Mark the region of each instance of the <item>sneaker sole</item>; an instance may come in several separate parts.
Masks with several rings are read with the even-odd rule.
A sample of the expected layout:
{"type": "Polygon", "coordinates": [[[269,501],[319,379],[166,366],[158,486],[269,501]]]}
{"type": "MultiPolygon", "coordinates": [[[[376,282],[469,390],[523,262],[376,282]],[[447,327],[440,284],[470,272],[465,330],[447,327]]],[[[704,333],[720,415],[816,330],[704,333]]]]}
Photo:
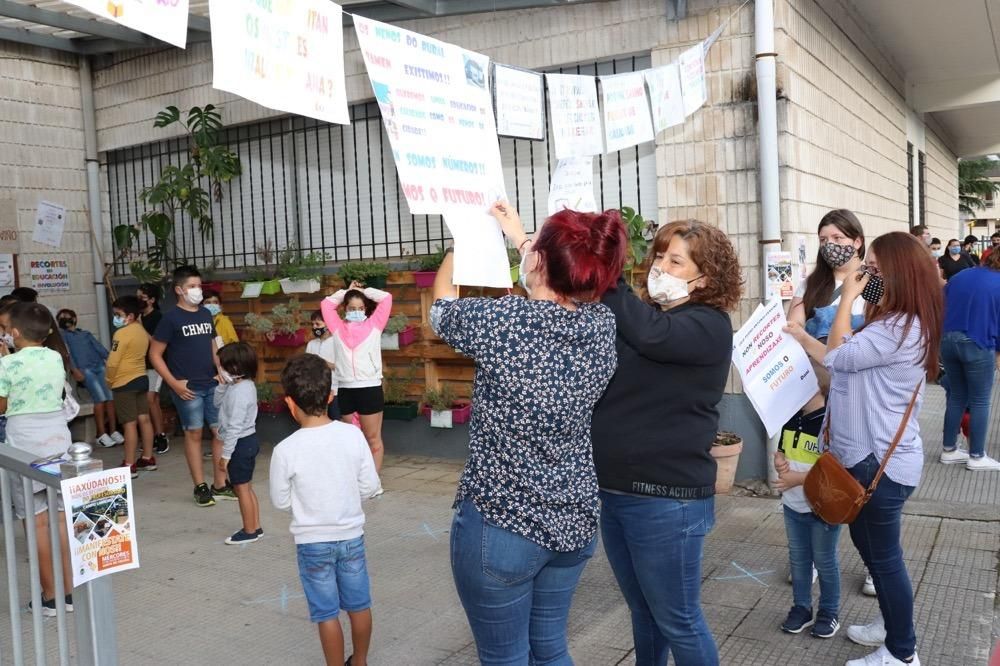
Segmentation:
{"type": "Polygon", "coordinates": [[[798,634],[815,624],[815,619],[800,626],[799,628],[795,629],[786,628],[783,624],[781,627],[781,630],[786,633],[791,634],[798,634]]]}
{"type": "Polygon", "coordinates": [[[839,624],[831,633],[827,634],[821,634],[814,631],[810,632],[810,635],[815,638],[822,639],[828,639],[834,637],[839,631],[839,624]]]}
{"type": "Polygon", "coordinates": [[[846,635],[849,640],[854,643],[860,645],[868,647],[880,647],[884,644],[884,640],[876,642],[874,641],[860,639],[857,637],[852,635],[849,630],[846,635]]]}
{"type": "Polygon", "coordinates": [[[227,538],[224,542],[228,545],[240,545],[252,543],[260,540],[259,536],[255,537],[255,538],[237,541],[231,540],[231,538],[227,538]]]}
{"type": "Polygon", "coordinates": [[[968,459],[949,460],[939,459],[939,463],[947,465],[954,464],[965,464],[968,459]]]}
{"type": "Polygon", "coordinates": [[[1000,467],[971,467],[966,464],[966,470],[976,472],[1000,472],[1000,467]]]}
{"type": "Polygon", "coordinates": [[[204,502],[200,501],[196,499],[194,500],[197,506],[201,507],[205,507],[214,506],[216,502],[213,500],[215,499],[204,502]]]}
{"type": "Polygon", "coordinates": [[[865,588],[863,587],[861,591],[864,596],[871,597],[877,597],[877,591],[873,588],[865,588]]]}

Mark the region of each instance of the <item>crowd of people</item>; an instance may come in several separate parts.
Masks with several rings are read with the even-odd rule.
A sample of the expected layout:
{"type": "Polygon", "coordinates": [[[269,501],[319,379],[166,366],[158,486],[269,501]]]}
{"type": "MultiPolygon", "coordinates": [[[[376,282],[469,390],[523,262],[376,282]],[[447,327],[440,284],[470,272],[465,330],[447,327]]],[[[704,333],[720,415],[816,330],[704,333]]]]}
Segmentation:
{"type": "MultiPolygon", "coordinates": [[[[716,464],[710,450],[719,428],[719,407],[729,375],[733,330],[730,314],[742,298],[742,271],[733,244],[719,228],[694,220],[670,222],[657,231],[644,265],[645,285],[634,290],[623,277],[628,240],[620,214],[563,211],[549,217],[530,238],[514,208],[499,202],[490,210],[521,257],[522,296],[458,298],[449,250],[433,284],[432,328],[441,339],[475,361],[469,455],[455,497],[450,553],[454,582],[483,664],[569,663],[566,628],[574,591],[600,539],[631,616],[637,665],[718,665],[718,649],[699,602],[704,541],[714,525],[716,464]]],[[[1000,470],[985,448],[994,371],[1000,355],[1000,232],[980,258],[952,238],[944,255],[924,228],[888,233],[867,242],[859,217],[840,208],[819,221],[816,267],[794,295],[786,329],[812,359],[820,389],[783,428],[775,461],[788,542],[793,604],[780,630],[827,640],[840,630],[840,574],[837,550],[840,528],[816,516],[802,485],[820,455],[828,450],[871,495],[847,530],[868,572],[863,591],[878,598],[880,616],[847,628],[851,641],[878,649],[847,666],[918,664],[912,592],[901,542],[901,509],[920,481],[924,458],[918,419],[927,382],[938,381],[948,390],[941,464],[963,463],[969,471],[1000,470]],[[819,578],[819,600],[814,614],[812,587],[819,578]],[[959,433],[966,432],[969,450],[958,447],[959,433]]],[[[263,535],[253,477],[260,448],[256,433],[258,360],[252,346],[240,341],[217,293],[203,288],[197,269],[181,266],[171,276],[176,306],[161,312],[159,285],[147,284],[113,302],[115,332],[110,351],[78,326],[76,312],[64,308],[54,315],[23,288],[0,300],[0,422],[5,442],[42,457],[65,452],[71,440],[63,406],[76,380],[93,396],[98,445],[124,445],[123,463],[134,476],[157,469],[156,457],[170,450],[160,405],[161,386],[166,383],[184,433],[184,451],[198,507],[228,498],[239,502],[242,525],[225,543],[250,544],[263,535]],[[206,479],[202,449],[204,428],[211,430],[211,480],[206,479]]],[[[362,501],[382,494],[382,363],[379,340],[392,310],[391,293],[354,283],[326,298],[310,319],[314,339],[281,372],[283,398],[300,429],[276,446],[270,462],[270,499],[278,509],[289,510],[302,586],[329,665],[345,660],[340,610],[350,618],[354,666],[365,665],[372,629],[362,501]]],[[[38,483],[32,508],[15,492],[16,515],[36,517],[43,613],[55,614],[57,606],[44,489],[38,483]]]]}

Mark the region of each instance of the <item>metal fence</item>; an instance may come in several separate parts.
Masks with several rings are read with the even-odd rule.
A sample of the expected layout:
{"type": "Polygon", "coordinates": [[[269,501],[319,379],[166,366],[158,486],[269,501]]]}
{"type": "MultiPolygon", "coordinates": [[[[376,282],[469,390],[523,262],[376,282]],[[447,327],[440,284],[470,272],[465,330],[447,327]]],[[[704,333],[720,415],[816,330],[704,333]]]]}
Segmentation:
{"type": "MultiPolygon", "coordinates": [[[[238,270],[261,263],[257,251],[266,245],[278,249],[293,244],[305,251],[325,251],[333,261],[395,257],[430,253],[450,235],[440,216],[411,215],[401,191],[388,139],[375,102],[351,106],[351,125],[341,126],[301,117],[286,117],[227,129],[223,139],[241,158],[244,174],[225,186],[221,203],[213,203],[214,237],[205,241],[190,219],[183,218],[176,224],[175,241],[186,258],[200,265],[213,265],[220,270],[238,270]]],[[[138,193],[155,182],[163,166],[186,162],[187,139],[174,139],[108,152],[106,173],[112,226],[138,223],[144,209],[138,193]]],[[[647,216],[655,215],[657,203],[654,145],[650,143],[595,158],[595,189],[601,208],[632,206],[647,216]]],[[[556,162],[548,136],[540,141],[500,138],[504,175],[510,200],[517,206],[529,230],[546,215],[549,179],[556,162]]],[[[636,71],[650,66],[650,56],[631,57],[560,68],[555,71],[596,75],[636,71]]],[[[127,260],[116,260],[115,275],[128,274],[127,260]]]]}

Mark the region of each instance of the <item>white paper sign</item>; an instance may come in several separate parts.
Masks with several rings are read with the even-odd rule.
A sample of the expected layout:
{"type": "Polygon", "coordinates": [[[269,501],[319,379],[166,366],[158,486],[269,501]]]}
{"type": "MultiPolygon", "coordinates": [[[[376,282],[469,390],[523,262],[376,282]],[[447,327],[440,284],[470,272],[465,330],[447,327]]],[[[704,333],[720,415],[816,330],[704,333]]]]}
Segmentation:
{"type": "Polygon", "coordinates": [[[509,287],[511,283],[501,231],[487,211],[495,201],[507,199],[489,83],[489,58],[438,40],[393,26],[355,16],[355,28],[368,73],[390,140],[402,188],[412,214],[443,214],[456,242],[456,284],[509,287]],[[476,266],[476,270],[465,272],[464,266],[476,266]]]}
{"type": "Polygon", "coordinates": [[[678,59],[685,116],[691,115],[705,103],[707,98],[705,75],[705,53],[703,43],[699,43],[682,53],[678,59]]]}
{"type": "Polygon", "coordinates": [[[270,108],[339,124],[349,124],[344,75],[342,11],[340,6],[326,0],[300,0],[296,2],[236,2],[232,0],[210,0],[209,6],[212,26],[213,88],[231,92],[270,108]]]}
{"type": "Polygon", "coordinates": [[[654,135],[646,93],[643,72],[634,72],[600,77],[603,102],[603,110],[606,151],[610,153],[653,140],[654,135]]]}
{"type": "Polygon", "coordinates": [[[494,76],[497,130],[500,135],[538,140],[544,139],[545,133],[544,84],[543,74],[501,65],[494,65],[494,76]]]}
{"type": "MultiPolygon", "coordinates": [[[[78,6],[96,15],[149,35],[181,48],[185,48],[188,24],[189,0],[66,0],[71,4],[78,6]]],[[[213,22],[212,26],[213,32],[217,27],[213,22]]]]}
{"type": "Polygon", "coordinates": [[[139,555],[137,545],[130,468],[121,467],[62,480],[61,485],[63,500],[67,509],[64,513],[68,532],[73,576],[73,586],[78,586],[102,576],[139,567],[139,555]]]}
{"type": "Polygon", "coordinates": [[[675,62],[671,64],[653,69],[645,70],[644,74],[649,90],[654,128],[656,133],[685,122],[685,115],[678,66],[675,62]]]}
{"type": "Polygon", "coordinates": [[[70,291],[71,287],[68,265],[66,259],[49,259],[47,260],[32,260],[29,267],[30,271],[31,287],[37,291],[45,293],[70,291]]]}
{"type": "Polygon", "coordinates": [[[768,291],[768,300],[775,298],[782,300],[791,300],[794,294],[795,286],[793,279],[792,253],[783,251],[773,251],[766,254],[766,267],[768,291]]]}
{"type": "Polygon", "coordinates": [[[604,150],[600,111],[598,103],[595,77],[581,75],[545,74],[548,86],[552,132],[556,158],[581,157],[603,154],[604,150]]]}
{"type": "Polygon", "coordinates": [[[735,334],[732,359],[743,383],[745,392],[761,419],[769,436],[774,436],[795,413],[819,391],[818,383],[810,361],[800,344],[782,331],[786,321],[782,302],[776,299],[758,307],[741,329],[735,334]]]}
{"type": "Polygon", "coordinates": [[[0,289],[9,288],[14,288],[16,280],[16,272],[14,264],[14,254],[0,253],[0,289]]]}
{"type": "Polygon", "coordinates": [[[60,247],[65,226],[66,211],[64,207],[54,203],[39,200],[33,230],[32,241],[58,248],[60,247]]]}
{"type": "Polygon", "coordinates": [[[551,215],[562,210],[567,209],[583,212],[597,212],[597,205],[594,190],[594,173],[592,157],[579,157],[559,160],[553,173],[549,189],[548,204],[548,214],[551,215]]]}

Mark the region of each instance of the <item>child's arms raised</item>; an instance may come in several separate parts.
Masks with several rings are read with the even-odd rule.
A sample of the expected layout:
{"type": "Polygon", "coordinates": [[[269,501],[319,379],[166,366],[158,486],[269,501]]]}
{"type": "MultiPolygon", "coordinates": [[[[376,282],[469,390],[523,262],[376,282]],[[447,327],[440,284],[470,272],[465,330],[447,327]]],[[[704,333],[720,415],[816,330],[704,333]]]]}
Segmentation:
{"type": "Polygon", "coordinates": [[[344,330],[345,326],[337,311],[343,301],[347,290],[341,289],[321,301],[320,307],[324,322],[328,330],[332,333],[336,333],[344,330]]]}
{"type": "Polygon", "coordinates": [[[384,330],[386,326],[391,313],[392,299],[392,295],[388,292],[368,287],[363,292],[366,297],[377,303],[376,309],[371,316],[372,325],[380,331],[384,330]]]}

